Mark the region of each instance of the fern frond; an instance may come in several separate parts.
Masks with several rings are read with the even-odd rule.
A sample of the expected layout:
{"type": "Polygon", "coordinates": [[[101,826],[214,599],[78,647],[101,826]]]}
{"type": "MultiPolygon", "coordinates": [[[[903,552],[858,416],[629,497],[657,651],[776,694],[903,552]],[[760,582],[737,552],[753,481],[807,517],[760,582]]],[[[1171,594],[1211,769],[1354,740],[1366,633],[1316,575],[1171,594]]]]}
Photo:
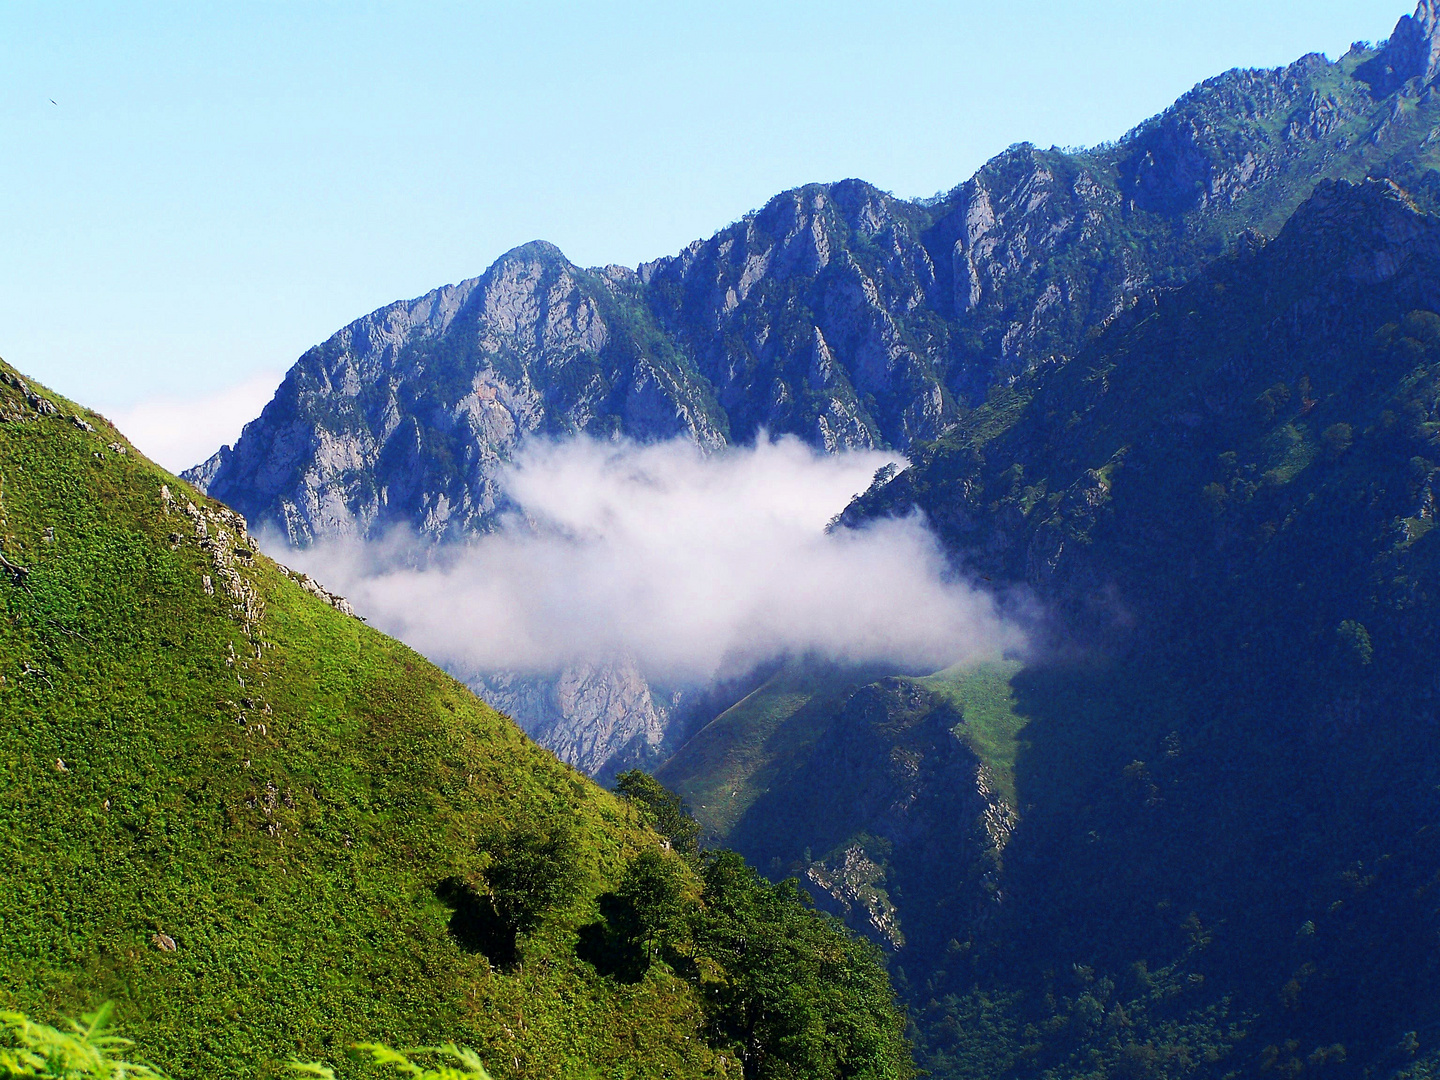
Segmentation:
{"type": "Polygon", "coordinates": [[[292,1057],[287,1065],[290,1070],[297,1073],[318,1077],[322,1080],[336,1080],[334,1070],[320,1062],[304,1062],[292,1057]]]}

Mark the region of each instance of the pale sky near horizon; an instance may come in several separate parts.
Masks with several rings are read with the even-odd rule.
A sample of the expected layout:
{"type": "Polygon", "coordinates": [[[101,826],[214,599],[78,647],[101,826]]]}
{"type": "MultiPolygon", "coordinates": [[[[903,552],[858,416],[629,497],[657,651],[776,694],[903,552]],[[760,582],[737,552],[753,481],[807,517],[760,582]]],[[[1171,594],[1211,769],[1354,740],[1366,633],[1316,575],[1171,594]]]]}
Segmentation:
{"type": "Polygon", "coordinates": [[[503,251],[533,238],[549,239],[580,264],[635,263],[674,252],[797,184],[858,176],[905,197],[950,189],[1011,142],[1086,146],[1118,136],[1202,79],[1234,66],[1277,66],[1314,50],[1338,57],[1354,39],[1383,39],[1409,5],[1375,0],[1093,0],[1087,3],[788,3],[359,3],[111,4],[52,1],[0,5],[0,182],[7,222],[0,234],[0,356],[56,390],[108,413],[161,462],[179,468],[232,438],[302,351],[375,307],[480,273],[503,251]]]}

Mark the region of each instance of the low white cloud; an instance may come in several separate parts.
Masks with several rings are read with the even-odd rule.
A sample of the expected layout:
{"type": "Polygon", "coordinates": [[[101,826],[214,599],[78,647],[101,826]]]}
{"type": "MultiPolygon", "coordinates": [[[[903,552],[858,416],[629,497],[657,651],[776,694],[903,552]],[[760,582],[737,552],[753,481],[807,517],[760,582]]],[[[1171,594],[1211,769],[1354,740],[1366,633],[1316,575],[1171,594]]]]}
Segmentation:
{"type": "Polygon", "coordinates": [[[234,443],[246,423],[258,416],[282,380],[284,372],[264,371],[216,393],[186,399],[172,396],[148,399],[128,408],[111,411],[108,416],[145,455],[173,472],[179,472],[207,459],[223,445],[234,443]]]}
{"type": "Polygon", "coordinates": [[[326,544],[282,556],[344,595],[373,623],[462,675],[501,669],[550,674],[570,664],[630,655],[650,678],[694,683],[774,656],[806,653],[840,661],[882,661],[931,668],[1020,648],[1024,637],[987,594],[956,578],[920,518],[878,522],[862,530],[825,533],[825,523],[894,456],[863,451],[827,457],[789,438],[709,456],[683,441],[648,446],[580,441],[530,444],[503,476],[504,489],[519,509],[497,532],[460,545],[430,549],[408,534],[393,534],[382,541],[326,544]]]}

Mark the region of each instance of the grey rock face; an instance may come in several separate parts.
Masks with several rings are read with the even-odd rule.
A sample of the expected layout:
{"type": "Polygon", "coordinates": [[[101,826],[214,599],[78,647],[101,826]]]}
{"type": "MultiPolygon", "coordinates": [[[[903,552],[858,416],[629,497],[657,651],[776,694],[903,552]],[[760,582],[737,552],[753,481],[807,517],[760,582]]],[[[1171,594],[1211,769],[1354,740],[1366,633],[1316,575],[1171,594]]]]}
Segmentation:
{"type": "Polygon", "coordinates": [[[678,340],[713,387],[737,441],[750,441],[760,429],[793,433],[825,449],[905,445],[938,433],[957,410],[946,386],[948,336],[925,316],[936,308],[940,285],[921,234],[929,215],[918,205],[898,200],[856,179],[835,184],[807,186],[775,197],[760,211],[674,257],[641,266],[640,274],[660,323],[678,340]]]}
{"type": "Polygon", "coordinates": [[[834,859],[816,861],[805,871],[805,884],[813,893],[818,891],[837,909],[841,917],[853,924],[863,920],[865,931],[892,949],[904,947],[904,937],[900,930],[898,911],[883,888],[886,881],[885,867],[871,858],[859,843],[845,847],[834,859]]]}
{"type": "Polygon", "coordinates": [[[216,476],[231,456],[232,452],[230,446],[224,446],[205,461],[185,471],[183,475],[190,483],[202,491],[207,490],[216,476]]]}
{"type": "Polygon", "coordinates": [[[474,679],[471,687],[488,702],[512,717],[526,732],[565,761],[590,774],[612,772],[630,761],[641,762],[663,741],[670,716],[669,704],[657,701],[648,682],[631,660],[579,665],[567,669],[557,678],[528,678],[505,673],[474,679]]]}
{"type": "Polygon", "coordinates": [[[708,446],[725,441],[698,384],[672,351],[651,348],[626,320],[637,316],[623,274],[580,271],[549,245],[536,243],[510,252],[480,277],[384,308],[352,324],[299,360],[258,420],[248,426],[232,452],[224,451],[186,475],[219,498],[248,507],[257,527],[270,526],[298,545],[322,538],[371,535],[402,522],[439,541],[487,529],[499,504],[496,472],[523,436],[583,432],[603,437],[623,432],[644,440],[682,435],[708,446]]]}

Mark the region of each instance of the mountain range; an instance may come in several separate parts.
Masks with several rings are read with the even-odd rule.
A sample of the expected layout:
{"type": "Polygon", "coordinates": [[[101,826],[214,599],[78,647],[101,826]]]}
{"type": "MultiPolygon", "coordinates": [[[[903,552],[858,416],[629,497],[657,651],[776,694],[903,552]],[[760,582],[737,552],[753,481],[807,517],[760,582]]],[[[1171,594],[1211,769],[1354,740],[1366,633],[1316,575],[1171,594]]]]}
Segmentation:
{"type": "Polygon", "coordinates": [[[1176,284],[1255,234],[1272,235],[1322,177],[1424,176],[1434,153],[1434,99],[1420,54],[1406,43],[1433,20],[1426,7],[1379,51],[1358,45],[1336,63],[1312,54],[1281,70],[1230,72],[1208,81],[1113,144],[1077,153],[1017,144],[941,199],[905,202],[856,179],[795,189],[712,237],[638,268],[580,269],[543,241],[515,248],[478,277],[379,309],[305,354],[239,441],[187,474],[294,543],[335,535],[368,535],[399,522],[438,538],[484,530],[497,510],[494,471],[524,435],[621,435],[642,440],[687,436],[708,447],[753,441],[759,431],[797,435],[825,449],[876,446],[901,450],[936,436],[984,400],[989,387],[1050,356],[1067,354],[1149,288],[1176,284]]]}
{"type": "Polygon", "coordinates": [[[440,544],[493,530],[507,508],[498,473],[527,437],[687,438],[711,450],[790,433],[825,451],[878,446],[911,459],[844,508],[837,530],[921,511],[963,575],[1033,599],[1044,614],[1030,658],[929,674],[837,668],[798,656],[727,686],[661,696],[627,663],[539,680],[487,674],[481,691],[572,762],[601,775],[640,760],[688,799],[710,842],[731,844],[776,878],[797,875],[817,899],[888,949],[924,1067],[937,1077],[1326,1075],[1418,1078],[1439,1072],[1437,800],[1434,521],[1440,327],[1440,7],[1424,0],[1383,44],[1210,79],[1115,142],[1079,152],[1017,144],[936,200],[901,200],[854,179],[796,189],[679,254],[634,268],[580,269],[542,242],[512,250],[481,276],[372,313],[304,355],[241,439],[186,476],[292,546],[407,528],[440,544]]]}
{"type": "MultiPolygon", "coordinates": [[[[577,433],[648,441],[680,436],[710,448],[755,440],[759,432],[796,435],[821,448],[881,447],[903,452],[938,435],[984,401],[989,389],[1054,356],[1065,355],[1148,290],[1186,280],[1208,261],[1277,229],[1321,177],[1359,178],[1373,173],[1426,182],[1437,116],[1416,34],[1429,41],[1428,8],[1405,20],[1382,50],[1358,45],[1336,63],[1312,54],[1281,70],[1229,72],[1205,83],[1113,144],[1081,152],[1013,146],[942,199],[900,200],[857,180],[798,188],[680,254],[637,267],[581,270],[548,243],[531,243],[502,256],[484,275],[372,312],[304,355],[241,439],[185,476],[291,544],[382,534],[399,525],[441,542],[492,530],[507,505],[497,476],[523,438],[577,433]]],[[[474,676],[471,684],[582,769],[601,774],[661,756],[676,743],[677,708],[620,656],[597,670],[570,668],[555,678],[524,679],[506,671],[474,676]]]]}

